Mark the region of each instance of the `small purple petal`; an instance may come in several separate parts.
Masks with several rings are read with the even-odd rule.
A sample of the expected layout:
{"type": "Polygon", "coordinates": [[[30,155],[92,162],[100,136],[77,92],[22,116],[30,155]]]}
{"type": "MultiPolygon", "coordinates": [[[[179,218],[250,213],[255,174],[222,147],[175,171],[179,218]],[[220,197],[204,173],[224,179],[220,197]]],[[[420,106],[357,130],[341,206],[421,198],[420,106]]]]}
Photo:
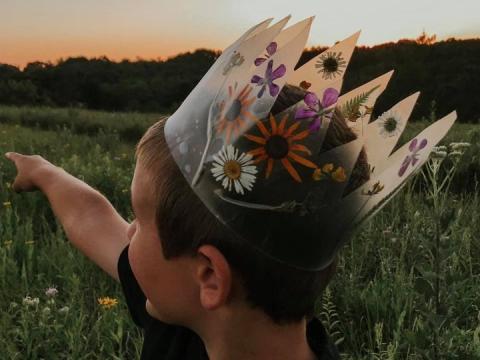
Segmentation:
{"type": "Polygon", "coordinates": [[[418,150],[420,150],[424,148],[427,144],[428,140],[427,142],[427,139],[423,139],[420,144],[418,148],[418,150]]]}
{"type": "Polygon", "coordinates": [[[326,108],[336,103],[339,95],[339,93],[336,89],[332,88],[327,88],[323,94],[322,105],[323,108],[326,108]]]}
{"type": "Polygon", "coordinates": [[[256,58],[254,62],[254,64],[257,66],[259,66],[265,61],[267,60],[264,58],[256,58]]]}
{"type": "Polygon", "coordinates": [[[417,141],[416,137],[415,139],[412,140],[409,146],[409,150],[412,152],[416,149],[417,141]]]}
{"type": "Polygon", "coordinates": [[[309,92],[305,95],[304,100],[305,104],[309,107],[314,110],[319,110],[319,100],[315,93],[311,92],[309,92]]]}
{"type": "Polygon", "coordinates": [[[312,132],[318,131],[320,129],[321,123],[321,117],[316,117],[314,121],[311,122],[309,126],[309,130],[312,132]]]}
{"type": "Polygon", "coordinates": [[[276,52],[277,48],[277,43],[275,42],[271,42],[267,47],[266,49],[268,54],[271,56],[272,55],[276,52]]]}
{"type": "Polygon", "coordinates": [[[409,157],[408,155],[404,160],[398,173],[399,176],[403,176],[403,175],[408,167],[410,163],[411,159],[410,155],[409,157]]]}
{"type": "Polygon", "coordinates": [[[251,80],[251,83],[259,83],[262,79],[263,81],[263,78],[257,75],[254,75],[251,80]]]}
{"type": "Polygon", "coordinates": [[[318,114],[314,111],[306,108],[298,108],[295,115],[295,119],[302,119],[315,117],[318,114]]]}
{"type": "Polygon", "coordinates": [[[272,80],[278,79],[279,78],[285,75],[286,71],[286,68],[284,64],[282,64],[276,68],[273,72],[272,76],[272,80]]]}
{"type": "Polygon", "coordinates": [[[280,89],[280,88],[277,84],[271,83],[270,82],[269,87],[270,94],[273,98],[274,97],[279,93],[280,89]]]}
{"type": "Polygon", "coordinates": [[[265,74],[265,78],[267,79],[271,79],[272,75],[273,60],[270,60],[267,65],[267,68],[265,74]]]}

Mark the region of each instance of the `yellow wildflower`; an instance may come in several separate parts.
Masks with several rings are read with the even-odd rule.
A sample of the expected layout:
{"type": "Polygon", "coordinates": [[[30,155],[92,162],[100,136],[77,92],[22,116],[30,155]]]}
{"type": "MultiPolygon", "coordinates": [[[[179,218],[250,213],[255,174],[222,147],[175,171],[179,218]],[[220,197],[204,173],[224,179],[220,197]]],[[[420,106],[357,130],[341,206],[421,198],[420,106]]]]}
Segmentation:
{"type": "Polygon", "coordinates": [[[332,163],[328,163],[324,165],[323,164],[322,171],[328,174],[329,173],[333,170],[334,166],[332,163]]]}
{"type": "Polygon", "coordinates": [[[318,168],[316,169],[315,169],[312,175],[313,180],[317,181],[322,180],[322,179],[324,176],[321,171],[322,170],[318,168]]]}
{"type": "Polygon", "coordinates": [[[3,202],[3,205],[6,207],[10,207],[11,206],[11,202],[9,201],[5,201],[7,202],[3,202]]]}
{"type": "Polygon", "coordinates": [[[346,175],[343,167],[338,167],[331,175],[333,180],[337,181],[338,182],[344,182],[346,179],[346,175]]]}
{"type": "Polygon", "coordinates": [[[100,305],[105,309],[108,309],[117,305],[118,303],[117,299],[108,297],[104,297],[102,298],[98,298],[97,300],[100,305]]]}

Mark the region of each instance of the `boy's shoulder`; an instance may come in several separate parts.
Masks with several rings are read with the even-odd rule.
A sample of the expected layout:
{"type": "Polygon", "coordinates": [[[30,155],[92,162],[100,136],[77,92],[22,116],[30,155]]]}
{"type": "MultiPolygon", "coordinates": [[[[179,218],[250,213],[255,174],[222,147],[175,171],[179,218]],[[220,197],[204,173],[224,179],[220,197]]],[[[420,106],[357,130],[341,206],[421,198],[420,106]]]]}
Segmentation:
{"type": "MultiPolygon", "coordinates": [[[[144,341],[142,352],[141,359],[196,359],[207,360],[208,356],[202,340],[195,332],[185,327],[167,324],[152,317],[148,314],[145,308],[145,304],[146,298],[132,272],[128,258],[128,244],[122,251],[119,257],[117,266],[120,281],[129,311],[135,324],[144,329],[144,341]]],[[[307,322],[307,339],[310,347],[320,360],[340,359],[337,349],[330,340],[324,327],[318,318],[314,317],[307,322]]]]}

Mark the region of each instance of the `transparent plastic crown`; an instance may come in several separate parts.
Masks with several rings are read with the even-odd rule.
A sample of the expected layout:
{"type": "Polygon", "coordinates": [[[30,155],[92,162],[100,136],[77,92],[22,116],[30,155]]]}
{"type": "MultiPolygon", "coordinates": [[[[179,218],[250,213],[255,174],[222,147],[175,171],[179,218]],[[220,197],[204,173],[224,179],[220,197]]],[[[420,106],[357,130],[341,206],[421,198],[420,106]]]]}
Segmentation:
{"type": "Polygon", "coordinates": [[[166,122],[165,135],[170,151],[186,180],[205,205],[222,223],[263,254],[295,268],[316,271],[328,266],[354,229],[386,204],[427,160],[432,149],[445,135],[456,119],[455,111],[439,120],[392,153],[406,125],[419,93],[412,94],[370,123],[372,110],[377,99],[385,89],[392,75],[393,70],[341,96],[343,78],[359,36],[358,32],[328,49],[295,70],[296,65],[304,49],[313,19],[309,18],[284,29],[289,19],[287,17],[270,26],[271,18],[251,28],[224,51],[178,109],[166,122]],[[357,136],[354,140],[327,150],[322,147],[334,113],[339,113],[357,136]],[[369,165],[369,180],[347,194],[345,190],[362,149],[369,165]],[[271,109],[286,83],[302,95],[300,101],[273,115],[271,109]]]}

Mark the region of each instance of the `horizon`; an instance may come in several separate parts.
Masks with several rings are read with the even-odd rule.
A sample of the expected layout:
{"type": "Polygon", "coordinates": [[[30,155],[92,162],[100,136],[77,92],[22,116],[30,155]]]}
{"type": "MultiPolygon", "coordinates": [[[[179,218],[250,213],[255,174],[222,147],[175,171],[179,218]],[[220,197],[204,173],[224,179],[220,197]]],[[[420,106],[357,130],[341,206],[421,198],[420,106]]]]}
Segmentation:
{"type": "MultiPolygon", "coordinates": [[[[155,62],[166,61],[182,55],[195,52],[199,50],[220,51],[224,49],[199,47],[194,49],[188,49],[171,55],[167,57],[147,58],[137,55],[135,57],[125,58],[112,58],[105,54],[90,56],[79,54],[63,57],[57,59],[44,61],[38,60],[33,60],[26,63],[21,66],[14,64],[2,62],[0,57],[0,65],[7,65],[16,67],[23,71],[29,63],[36,63],[36,62],[48,64],[55,66],[61,62],[69,59],[82,58],[86,58],[88,61],[98,59],[105,59],[111,62],[118,63],[125,61],[133,62],[142,61],[151,61],[155,62]]],[[[401,41],[414,41],[418,38],[402,38],[394,41],[389,41],[378,44],[369,45],[357,44],[354,48],[368,48],[370,49],[375,47],[393,43],[393,44],[397,44],[401,41]]],[[[456,41],[473,40],[480,40],[480,36],[475,37],[459,38],[455,37],[451,37],[440,40],[436,39],[433,44],[425,44],[428,46],[438,43],[444,42],[452,39],[456,41]]],[[[304,50],[311,50],[317,48],[323,48],[332,46],[333,44],[328,45],[313,45],[305,48],[304,50]]],[[[428,36],[433,36],[436,34],[425,34],[428,36]]]]}
{"type": "Polygon", "coordinates": [[[86,0],[80,3],[67,3],[60,0],[43,0],[40,5],[34,2],[11,0],[1,0],[0,9],[0,62],[22,68],[28,63],[38,61],[48,63],[72,57],[98,58],[104,56],[113,61],[131,60],[165,60],[176,55],[200,49],[223,50],[247,29],[266,18],[274,17],[274,22],[291,13],[292,17],[287,26],[312,15],[316,15],[306,47],[328,47],[362,29],[358,45],[371,47],[404,39],[415,39],[424,31],[429,35],[437,35],[437,42],[452,38],[460,40],[480,38],[480,24],[477,19],[480,12],[480,2],[473,0],[464,0],[461,7],[452,8],[449,4],[437,3],[432,0],[406,0],[400,5],[387,4],[381,0],[372,0],[368,5],[346,0],[340,10],[333,5],[328,8],[317,0],[304,0],[301,7],[291,5],[291,1],[281,0],[271,3],[246,0],[241,3],[218,0],[205,0],[200,3],[193,0],[185,0],[176,2],[152,0],[105,0],[101,2],[86,0]]]}

